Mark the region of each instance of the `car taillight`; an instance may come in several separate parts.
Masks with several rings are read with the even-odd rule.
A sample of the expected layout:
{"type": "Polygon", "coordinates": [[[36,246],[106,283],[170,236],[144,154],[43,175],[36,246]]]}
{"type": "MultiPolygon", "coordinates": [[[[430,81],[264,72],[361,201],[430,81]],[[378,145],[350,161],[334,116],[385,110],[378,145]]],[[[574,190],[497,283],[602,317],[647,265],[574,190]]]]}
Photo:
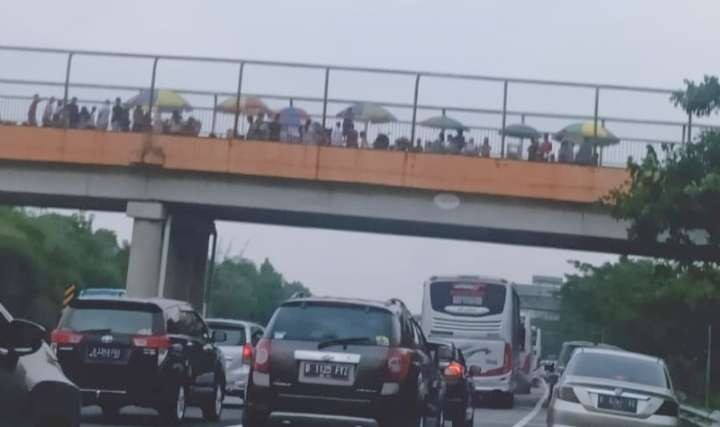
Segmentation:
{"type": "Polygon", "coordinates": [[[573,388],[568,386],[564,386],[560,388],[559,387],[558,392],[557,398],[561,400],[568,402],[575,403],[580,403],[578,398],[573,388]]]}
{"type": "Polygon", "coordinates": [[[244,345],[242,355],[243,364],[245,364],[249,365],[252,363],[253,353],[253,348],[251,344],[248,343],[244,345]]]}
{"type": "Polygon", "coordinates": [[[512,347],[508,342],[505,345],[504,351],[503,366],[499,368],[483,371],[482,376],[495,376],[504,375],[512,372],[513,366],[513,352],[512,347]]]}
{"type": "Polygon", "coordinates": [[[656,415],[664,416],[677,417],[679,416],[679,406],[675,401],[666,400],[660,408],[656,411],[656,415]]]}
{"type": "Polygon", "coordinates": [[[386,370],[387,381],[392,382],[403,382],[409,374],[411,362],[411,354],[409,350],[398,348],[390,348],[388,356],[386,370]]]}
{"type": "Polygon", "coordinates": [[[457,379],[462,378],[465,372],[465,368],[460,364],[456,362],[452,362],[445,368],[444,373],[444,377],[451,379],[457,379]]]}
{"type": "Polygon", "coordinates": [[[135,347],[155,349],[166,350],[170,348],[170,341],[169,337],[165,336],[140,336],[133,338],[132,342],[135,347]]]}
{"type": "Polygon", "coordinates": [[[75,333],[71,331],[63,330],[54,330],[51,335],[51,343],[58,345],[75,345],[80,343],[83,339],[83,335],[75,333]]]}
{"type": "Polygon", "coordinates": [[[253,368],[255,372],[265,374],[270,374],[270,361],[271,345],[271,341],[263,337],[258,343],[254,353],[253,362],[253,368]]]}

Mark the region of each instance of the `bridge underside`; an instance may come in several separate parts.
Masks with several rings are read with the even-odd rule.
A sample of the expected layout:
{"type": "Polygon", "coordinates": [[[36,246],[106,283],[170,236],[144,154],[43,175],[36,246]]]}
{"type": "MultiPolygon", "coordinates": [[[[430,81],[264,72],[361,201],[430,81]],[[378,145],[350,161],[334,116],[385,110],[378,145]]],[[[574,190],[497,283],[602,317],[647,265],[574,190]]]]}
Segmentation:
{"type": "MultiPolygon", "coordinates": [[[[70,165],[44,165],[3,162],[0,168],[0,203],[6,204],[125,212],[129,201],[160,202],[170,215],[198,216],[211,219],[377,233],[452,239],[649,256],[667,256],[675,249],[664,245],[643,245],[627,240],[625,225],[614,220],[593,205],[516,199],[464,194],[447,194],[430,191],[375,186],[317,182],[229,175],[176,172],[150,167],[121,168],[81,167],[70,165]]],[[[699,258],[710,254],[698,253],[699,258]]]]}

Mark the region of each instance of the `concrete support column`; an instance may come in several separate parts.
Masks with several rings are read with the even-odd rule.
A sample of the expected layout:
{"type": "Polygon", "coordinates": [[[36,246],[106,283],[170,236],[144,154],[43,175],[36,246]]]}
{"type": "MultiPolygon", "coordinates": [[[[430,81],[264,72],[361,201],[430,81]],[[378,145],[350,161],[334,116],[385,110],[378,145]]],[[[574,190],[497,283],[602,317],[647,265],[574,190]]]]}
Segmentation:
{"type": "Polygon", "coordinates": [[[214,222],[209,218],[196,215],[173,215],[169,239],[169,245],[167,253],[167,264],[163,297],[187,301],[197,310],[202,310],[205,296],[206,276],[208,265],[208,254],[210,234],[214,228],[214,222]]]}
{"type": "Polygon", "coordinates": [[[129,297],[145,298],[156,297],[160,292],[160,279],[163,251],[163,234],[166,217],[165,207],[160,203],[148,202],[128,202],[127,209],[127,215],[133,218],[133,229],[126,286],[129,297]]]}

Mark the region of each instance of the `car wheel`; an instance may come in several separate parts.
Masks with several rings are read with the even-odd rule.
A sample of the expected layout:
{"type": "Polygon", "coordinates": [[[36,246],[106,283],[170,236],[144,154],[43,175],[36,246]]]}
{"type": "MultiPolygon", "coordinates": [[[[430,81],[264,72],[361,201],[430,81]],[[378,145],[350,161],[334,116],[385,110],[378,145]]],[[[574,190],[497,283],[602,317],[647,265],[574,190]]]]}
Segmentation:
{"type": "Polygon", "coordinates": [[[222,383],[215,384],[213,395],[206,403],[202,408],[203,416],[205,420],[213,422],[219,421],[221,417],[223,409],[224,393],[224,387],[222,383]]]}
{"type": "Polygon", "coordinates": [[[162,409],[159,411],[164,422],[170,425],[177,425],[181,424],[185,416],[187,401],[187,396],[186,389],[183,385],[179,384],[175,386],[175,387],[165,403],[162,409]]]}

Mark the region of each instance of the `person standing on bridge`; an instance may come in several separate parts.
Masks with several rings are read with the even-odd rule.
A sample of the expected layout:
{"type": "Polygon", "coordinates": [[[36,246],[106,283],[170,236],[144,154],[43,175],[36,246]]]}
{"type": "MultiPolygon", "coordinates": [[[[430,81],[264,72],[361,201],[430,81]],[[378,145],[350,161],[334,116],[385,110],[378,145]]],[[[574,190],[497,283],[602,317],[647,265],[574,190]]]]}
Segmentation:
{"type": "Polygon", "coordinates": [[[111,109],[110,108],[111,104],[110,100],[106,100],[100,109],[97,118],[95,126],[97,130],[106,131],[109,123],[111,109]]]}
{"type": "Polygon", "coordinates": [[[332,132],[331,137],[331,145],[335,147],[342,147],[344,144],[343,134],[343,130],[341,124],[341,122],[337,121],[335,127],[332,132]]]}
{"type": "Polygon", "coordinates": [[[80,122],[80,110],[78,106],[78,101],[77,97],[73,97],[70,102],[66,107],[67,115],[66,120],[68,120],[68,127],[74,129],[78,129],[80,122]]]}
{"type": "Polygon", "coordinates": [[[537,139],[533,138],[529,147],[528,148],[528,161],[537,161],[539,160],[540,152],[540,147],[539,143],[537,139]]]}
{"type": "Polygon", "coordinates": [[[121,101],[121,98],[117,97],[115,101],[115,104],[112,109],[112,114],[111,129],[114,131],[120,131],[122,126],[121,126],[123,118],[123,109],[121,101]]]}
{"type": "Polygon", "coordinates": [[[483,141],[483,143],[480,150],[481,156],[481,157],[485,158],[489,158],[491,154],[491,147],[489,143],[489,138],[485,137],[483,141]]]}
{"type": "Polygon", "coordinates": [[[28,110],[28,118],[27,122],[29,126],[37,126],[37,107],[40,101],[40,98],[38,94],[35,94],[32,99],[31,103],[28,110]]]}
{"type": "Polygon", "coordinates": [[[544,140],[540,147],[540,159],[543,161],[549,161],[552,150],[553,149],[552,144],[550,141],[550,137],[548,133],[544,133],[544,140]]]}
{"type": "Polygon", "coordinates": [[[45,127],[50,127],[52,124],[55,104],[56,100],[54,96],[48,100],[43,113],[42,118],[42,125],[45,127]]]}

